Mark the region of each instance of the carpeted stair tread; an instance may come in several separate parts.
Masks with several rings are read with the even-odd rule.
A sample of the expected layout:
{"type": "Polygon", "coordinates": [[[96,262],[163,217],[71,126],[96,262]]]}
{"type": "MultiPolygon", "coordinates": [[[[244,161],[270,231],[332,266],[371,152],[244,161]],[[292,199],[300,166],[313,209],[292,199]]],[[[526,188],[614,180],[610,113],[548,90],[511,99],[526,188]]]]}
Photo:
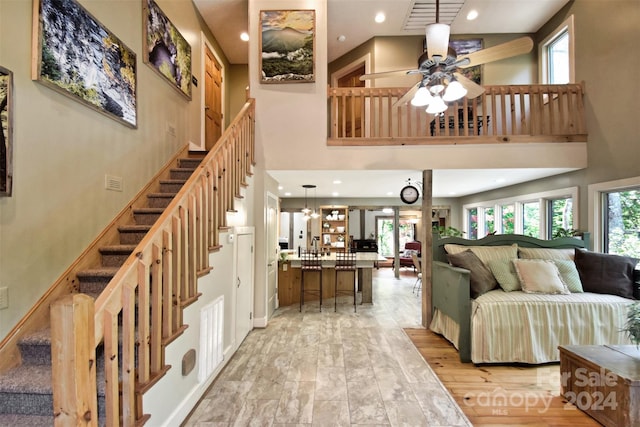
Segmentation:
{"type": "Polygon", "coordinates": [[[149,231],[152,227],[149,225],[130,224],[132,225],[124,225],[117,228],[121,232],[142,232],[149,231]]]}
{"type": "Polygon", "coordinates": [[[45,328],[26,335],[20,339],[18,344],[21,354],[23,364],[38,365],[46,365],[51,363],[51,332],[49,328],[45,328]]]}
{"type": "Polygon", "coordinates": [[[139,208],[133,209],[134,214],[139,214],[137,213],[144,214],[160,214],[164,212],[164,208],[158,208],[142,207],[144,208],[139,208]]]}
{"type": "Polygon", "coordinates": [[[52,394],[52,385],[51,381],[52,371],[51,365],[22,365],[12,369],[0,376],[0,393],[45,394],[52,394]]]}
{"type": "Polygon", "coordinates": [[[150,193],[146,196],[149,198],[173,198],[178,193],[171,193],[161,192],[159,193],[150,193]]]}
{"type": "Polygon", "coordinates": [[[137,245],[129,244],[122,244],[118,245],[115,245],[103,246],[98,249],[102,253],[131,253],[135,249],[137,245]]]}
{"type": "Polygon", "coordinates": [[[89,269],[83,270],[76,273],[79,278],[104,278],[113,277],[119,269],[119,267],[98,267],[100,268],[89,269]]]}
{"type": "Polygon", "coordinates": [[[158,181],[162,184],[183,184],[187,181],[183,179],[165,179],[158,181]]]}
{"type": "Polygon", "coordinates": [[[0,414],[0,426],[23,427],[51,427],[54,423],[54,419],[53,414],[49,416],[28,415],[10,414],[0,414]]]}

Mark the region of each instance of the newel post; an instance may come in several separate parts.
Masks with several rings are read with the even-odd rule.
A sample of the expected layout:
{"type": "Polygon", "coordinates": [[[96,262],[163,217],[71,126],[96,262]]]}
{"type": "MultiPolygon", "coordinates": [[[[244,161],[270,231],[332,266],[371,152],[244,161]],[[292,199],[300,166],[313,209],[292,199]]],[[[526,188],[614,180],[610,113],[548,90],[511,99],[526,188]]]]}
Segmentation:
{"type": "Polygon", "coordinates": [[[95,347],[94,340],[94,302],[92,298],[83,294],[72,294],[64,297],[54,303],[51,308],[52,364],[54,426],[97,426],[98,418],[97,401],[95,347]]]}

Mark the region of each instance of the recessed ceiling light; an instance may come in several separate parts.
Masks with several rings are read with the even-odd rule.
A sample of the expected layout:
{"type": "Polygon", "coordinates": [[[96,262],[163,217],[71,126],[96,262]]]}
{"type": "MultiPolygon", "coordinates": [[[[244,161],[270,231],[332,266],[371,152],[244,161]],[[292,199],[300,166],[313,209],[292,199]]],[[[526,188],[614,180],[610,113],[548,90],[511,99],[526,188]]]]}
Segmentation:
{"type": "Polygon", "coordinates": [[[382,211],[383,213],[388,214],[393,213],[393,209],[391,208],[383,208],[382,211]]]}
{"type": "Polygon", "coordinates": [[[385,194],[388,196],[394,195],[393,194],[393,192],[390,191],[385,194]]]}
{"type": "Polygon", "coordinates": [[[375,22],[377,23],[381,23],[385,21],[386,19],[386,17],[384,13],[382,12],[380,12],[376,14],[375,18],[375,22]]]}
{"type": "Polygon", "coordinates": [[[478,13],[476,9],[472,10],[467,14],[467,20],[473,20],[477,18],[478,17],[478,13]]]}
{"type": "Polygon", "coordinates": [[[247,32],[242,32],[244,33],[241,33],[240,37],[242,41],[246,41],[245,42],[249,40],[249,36],[247,32]]]}
{"type": "Polygon", "coordinates": [[[334,184],[341,184],[342,182],[341,180],[337,179],[338,180],[334,180],[333,183],[334,184]]]}
{"type": "Polygon", "coordinates": [[[281,185],[279,185],[278,188],[278,190],[283,190],[283,186],[281,185]]]}
{"type": "Polygon", "coordinates": [[[287,196],[291,196],[291,193],[289,192],[285,192],[284,195],[287,196]]]}
{"type": "Polygon", "coordinates": [[[346,36],[342,35],[340,35],[339,37],[338,35],[337,41],[340,42],[344,42],[346,40],[346,36]]]}
{"type": "Polygon", "coordinates": [[[506,182],[506,179],[504,178],[499,178],[494,181],[497,183],[502,183],[506,182]]]}
{"type": "Polygon", "coordinates": [[[338,192],[334,192],[333,191],[332,196],[335,197],[339,196],[339,193],[338,192]]]}

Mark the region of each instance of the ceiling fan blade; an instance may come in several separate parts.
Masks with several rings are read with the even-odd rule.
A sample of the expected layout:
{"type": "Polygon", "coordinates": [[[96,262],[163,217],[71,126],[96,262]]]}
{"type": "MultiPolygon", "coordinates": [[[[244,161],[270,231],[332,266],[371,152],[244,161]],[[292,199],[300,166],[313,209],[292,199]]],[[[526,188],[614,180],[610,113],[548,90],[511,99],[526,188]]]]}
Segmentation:
{"type": "Polygon", "coordinates": [[[411,101],[421,84],[421,82],[419,82],[410,89],[400,98],[395,102],[393,103],[392,107],[396,107],[401,106],[411,101]]]}
{"type": "Polygon", "coordinates": [[[467,59],[471,60],[466,64],[460,64],[460,68],[466,68],[486,63],[508,58],[530,52],[533,47],[533,40],[529,37],[522,37],[502,44],[473,52],[466,55],[458,60],[467,59]]]}
{"type": "Polygon", "coordinates": [[[485,92],[484,88],[460,73],[454,73],[455,78],[458,80],[467,91],[466,97],[469,99],[473,99],[481,95],[485,92]]]}
{"type": "Polygon", "coordinates": [[[359,77],[360,82],[361,81],[380,78],[391,77],[397,77],[419,73],[421,71],[414,69],[407,69],[405,70],[398,70],[385,72],[366,74],[359,77]]]}

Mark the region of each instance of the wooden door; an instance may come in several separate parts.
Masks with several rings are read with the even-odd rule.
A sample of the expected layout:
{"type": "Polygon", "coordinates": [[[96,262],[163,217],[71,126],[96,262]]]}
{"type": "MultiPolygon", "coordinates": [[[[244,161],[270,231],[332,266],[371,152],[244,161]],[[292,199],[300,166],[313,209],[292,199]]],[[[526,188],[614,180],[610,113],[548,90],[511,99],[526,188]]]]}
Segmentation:
{"type": "MultiPolygon", "coordinates": [[[[362,137],[362,125],[361,127],[363,108],[363,99],[352,97],[353,102],[347,104],[344,109],[346,117],[346,130],[345,135],[340,135],[340,137],[362,137]]],[[[365,82],[358,80],[360,76],[365,74],[365,66],[364,63],[353,71],[345,75],[338,79],[338,87],[365,87],[365,82]]],[[[340,114],[338,123],[343,123],[342,115],[340,114]]]]}
{"type": "Polygon", "coordinates": [[[254,281],[254,242],[255,236],[253,227],[240,227],[235,229],[236,233],[235,256],[235,275],[236,279],[235,298],[235,337],[236,345],[240,345],[244,339],[253,327],[253,309],[254,301],[253,297],[254,281]]]}
{"type": "Polygon", "coordinates": [[[221,95],[222,91],[222,68],[209,48],[205,46],[205,149],[210,151],[221,136],[222,132],[222,118],[223,120],[221,95]]]}

